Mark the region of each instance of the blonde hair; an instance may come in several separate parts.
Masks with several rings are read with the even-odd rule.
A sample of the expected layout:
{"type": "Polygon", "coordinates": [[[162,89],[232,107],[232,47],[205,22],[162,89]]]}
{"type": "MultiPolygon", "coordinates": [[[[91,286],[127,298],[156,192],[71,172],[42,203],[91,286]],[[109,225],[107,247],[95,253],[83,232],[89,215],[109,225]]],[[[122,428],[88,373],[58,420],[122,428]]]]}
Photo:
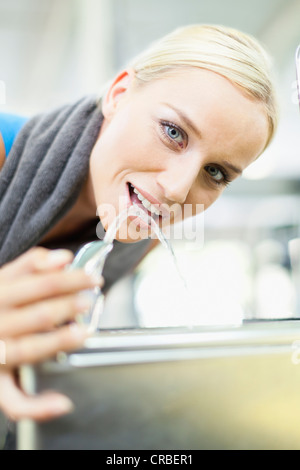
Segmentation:
{"type": "Polygon", "coordinates": [[[216,25],[199,24],[181,27],[154,43],[147,49],[133,60],[130,65],[134,70],[138,83],[148,82],[159,78],[181,67],[197,67],[216,72],[242,88],[250,96],[264,104],[269,124],[269,135],[265,148],[268,146],[276,130],[278,121],[278,108],[276,94],[271,75],[271,65],[269,56],[255,38],[232,28],[216,25]]]}

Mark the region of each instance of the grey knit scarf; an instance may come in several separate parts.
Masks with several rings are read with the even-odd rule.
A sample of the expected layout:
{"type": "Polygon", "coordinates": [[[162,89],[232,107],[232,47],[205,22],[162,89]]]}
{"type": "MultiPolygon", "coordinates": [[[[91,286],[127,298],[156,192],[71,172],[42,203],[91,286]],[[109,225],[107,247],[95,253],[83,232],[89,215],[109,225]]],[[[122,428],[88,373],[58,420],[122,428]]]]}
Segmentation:
{"type": "Polygon", "coordinates": [[[72,206],[76,200],[88,172],[90,154],[98,135],[103,118],[95,97],[86,97],[73,104],[64,106],[51,112],[33,117],[25,125],[18,135],[7,160],[0,174],[0,265],[14,258],[36,244],[72,206]]]}
{"type": "MultiPolygon", "coordinates": [[[[37,245],[47,232],[60,220],[76,201],[83,183],[88,173],[90,155],[100,130],[103,117],[95,97],[86,97],[71,105],[66,105],[49,113],[39,115],[29,120],[19,133],[10,153],[0,174],[0,266],[16,257],[31,247],[37,245]]],[[[149,249],[151,244],[151,240],[144,240],[137,243],[126,243],[114,242],[114,248],[107,258],[103,273],[105,280],[104,292],[109,289],[117,280],[134,268],[149,249]]],[[[49,248],[68,248],[75,251],[83,244],[96,239],[101,231],[98,224],[96,235],[96,227],[98,222],[96,218],[79,236],[45,245],[49,248]]]]}

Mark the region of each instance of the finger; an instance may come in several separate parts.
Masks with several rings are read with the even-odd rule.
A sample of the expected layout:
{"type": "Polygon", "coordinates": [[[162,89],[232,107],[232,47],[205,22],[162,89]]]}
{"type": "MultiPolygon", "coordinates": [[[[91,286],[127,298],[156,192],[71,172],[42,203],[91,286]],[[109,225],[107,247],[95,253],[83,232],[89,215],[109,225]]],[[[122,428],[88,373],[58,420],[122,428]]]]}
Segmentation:
{"type": "Polygon", "coordinates": [[[89,336],[88,327],[83,325],[79,325],[74,323],[60,328],[51,332],[31,335],[17,339],[9,339],[4,341],[5,347],[5,363],[7,367],[12,368],[26,363],[30,364],[45,360],[55,356],[55,354],[61,351],[68,351],[77,349],[83,346],[85,339],[89,336]]]}
{"type": "Polygon", "coordinates": [[[61,394],[53,392],[48,392],[41,395],[31,396],[26,395],[17,385],[12,371],[0,372],[0,407],[7,416],[14,421],[26,418],[35,420],[36,421],[44,421],[69,413],[74,409],[74,407],[70,399],[61,394]]]}
{"type": "Polygon", "coordinates": [[[2,310],[22,306],[39,301],[80,291],[93,288],[101,283],[101,278],[87,275],[81,268],[73,271],[60,271],[51,273],[37,274],[32,274],[14,282],[0,284],[0,305],[2,310]]]}
{"type": "Polygon", "coordinates": [[[74,323],[60,328],[51,332],[31,335],[16,339],[9,339],[4,341],[5,347],[5,363],[7,367],[12,368],[24,364],[31,364],[51,358],[61,351],[71,351],[83,347],[85,339],[90,335],[87,326],[74,323]]]}
{"type": "Polygon", "coordinates": [[[73,258],[73,254],[71,251],[62,249],[58,250],[48,250],[41,247],[31,249],[13,261],[3,266],[0,270],[0,281],[4,281],[28,274],[33,273],[42,272],[48,270],[60,269],[71,262],[73,258]]]}
{"type": "Polygon", "coordinates": [[[94,301],[93,293],[86,291],[75,295],[70,295],[32,304],[23,308],[10,310],[5,314],[0,314],[0,330],[2,338],[15,338],[21,335],[26,335],[50,330],[69,321],[74,320],[78,314],[84,313],[90,309],[94,301]]]}

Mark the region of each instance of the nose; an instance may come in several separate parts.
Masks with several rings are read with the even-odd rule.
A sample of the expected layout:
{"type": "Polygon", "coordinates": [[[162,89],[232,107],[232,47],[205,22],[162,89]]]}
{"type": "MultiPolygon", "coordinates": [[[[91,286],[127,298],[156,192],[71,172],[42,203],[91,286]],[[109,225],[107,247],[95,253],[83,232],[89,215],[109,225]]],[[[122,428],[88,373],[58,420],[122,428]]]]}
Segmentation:
{"type": "Polygon", "coordinates": [[[185,160],[177,161],[173,160],[168,166],[157,175],[157,182],[162,189],[164,196],[169,202],[182,204],[184,203],[199,172],[199,162],[195,161],[189,161],[185,160]]]}

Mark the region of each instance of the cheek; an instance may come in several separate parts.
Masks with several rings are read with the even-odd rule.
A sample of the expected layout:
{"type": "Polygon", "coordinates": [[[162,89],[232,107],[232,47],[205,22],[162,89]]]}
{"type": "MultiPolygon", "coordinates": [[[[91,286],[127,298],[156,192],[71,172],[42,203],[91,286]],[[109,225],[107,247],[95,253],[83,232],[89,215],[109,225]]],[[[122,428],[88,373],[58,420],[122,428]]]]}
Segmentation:
{"type": "Polygon", "coordinates": [[[196,186],[192,187],[190,192],[186,200],[185,205],[188,205],[187,209],[191,212],[193,216],[198,214],[209,208],[221,195],[225,188],[219,189],[213,189],[203,182],[196,186]]]}
{"type": "Polygon", "coordinates": [[[101,187],[103,183],[104,180],[105,182],[103,167],[103,158],[101,158],[101,154],[102,154],[100,145],[96,144],[91,154],[90,161],[90,179],[95,192],[95,189],[101,187]]]}
{"type": "Polygon", "coordinates": [[[146,132],[143,127],[136,122],[134,124],[130,122],[124,124],[122,120],[110,123],[96,145],[93,153],[91,157],[91,167],[105,172],[107,176],[117,175],[121,172],[133,171],[144,171],[150,156],[150,161],[153,156],[153,140],[150,132],[146,132]]]}

